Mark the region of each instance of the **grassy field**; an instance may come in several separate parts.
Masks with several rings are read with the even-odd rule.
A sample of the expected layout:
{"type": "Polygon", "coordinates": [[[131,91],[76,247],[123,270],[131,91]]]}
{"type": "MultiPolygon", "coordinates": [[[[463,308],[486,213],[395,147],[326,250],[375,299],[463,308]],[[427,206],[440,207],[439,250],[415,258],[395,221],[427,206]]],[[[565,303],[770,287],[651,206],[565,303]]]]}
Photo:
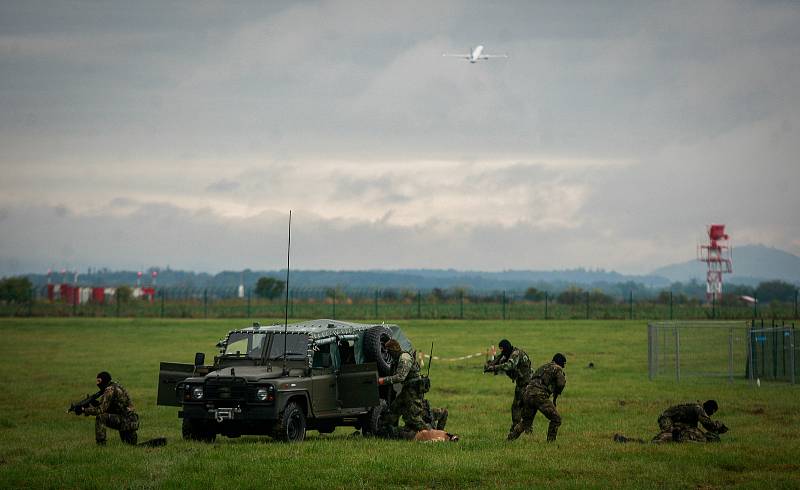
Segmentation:
{"type": "Polygon", "coordinates": [[[647,380],[647,334],[645,321],[398,321],[417,346],[426,351],[434,340],[437,356],[452,357],[478,352],[506,337],[529,353],[538,365],[560,350],[567,355],[567,387],[558,404],[564,421],[556,444],[545,444],[546,422],[538,415],[533,433],[509,444],[505,440],[514,385],[505,377],[482,374],[483,358],[432,364],[431,404],[450,408],[449,430],[462,436],[460,443],[425,444],[352,437],[352,429],[339,429],[329,436],[311,432],[301,444],[279,444],[265,437],[220,438],[213,444],[181,441],[177,408],[155,406],[158,363],[163,360],[190,362],[197,350],[213,357],[215,344],[229,329],[246,324],[241,320],[121,320],[105,319],[0,319],[0,488],[231,488],[280,487],[373,488],[402,487],[529,487],[593,488],[624,487],[709,488],[737,486],[755,488],[800,488],[800,416],[797,409],[800,393],[794,385],[762,383],[760,389],[739,378],[732,384],[720,379],[690,379],[678,385],[671,379],[647,380]],[[112,433],[107,448],[94,447],[93,420],[64,413],[70,402],[93,390],[97,371],[107,370],[130,391],[141,417],[140,440],[163,435],[170,441],[166,447],[150,449],[124,447],[112,433]],[[659,411],[673,403],[714,397],[720,404],[719,416],[731,429],[720,444],[663,446],[613,443],[614,432],[648,439],[656,433],[659,411]]]}

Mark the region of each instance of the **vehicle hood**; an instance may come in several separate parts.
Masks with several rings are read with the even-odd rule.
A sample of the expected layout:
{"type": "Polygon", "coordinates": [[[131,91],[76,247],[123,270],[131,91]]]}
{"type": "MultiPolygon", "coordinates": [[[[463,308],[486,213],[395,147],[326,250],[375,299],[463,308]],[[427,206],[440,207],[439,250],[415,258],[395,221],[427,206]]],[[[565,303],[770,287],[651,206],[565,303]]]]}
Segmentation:
{"type": "Polygon", "coordinates": [[[225,367],[219,370],[211,372],[205,376],[206,379],[217,378],[228,378],[232,377],[231,370],[233,369],[234,373],[233,376],[241,378],[245,378],[251,381],[256,381],[262,379],[273,379],[282,377],[282,370],[280,366],[272,366],[271,372],[266,366],[232,366],[230,367],[225,367]]]}

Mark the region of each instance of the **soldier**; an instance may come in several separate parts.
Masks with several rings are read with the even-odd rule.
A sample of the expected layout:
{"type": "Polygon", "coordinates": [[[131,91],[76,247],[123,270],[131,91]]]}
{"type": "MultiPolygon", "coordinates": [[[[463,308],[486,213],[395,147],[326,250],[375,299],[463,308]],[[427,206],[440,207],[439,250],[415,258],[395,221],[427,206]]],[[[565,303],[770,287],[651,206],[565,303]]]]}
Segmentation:
{"type": "Polygon", "coordinates": [[[382,424],[384,432],[388,435],[394,435],[401,415],[403,417],[405,433],[400,435],[411,437],[418,431],[429,428],[422,419],[423,409],[424,382],[419,373],[419,365],[411,354],[403,351],[397,339],[390,339],[385,345],[393,360],[393,375],[377,379],[379,385],[389,385],[401,383],[402,389],[384,414],[382,424]]]}
{"type": "Polygon", "coordinates": [[[522,350],[513,346],[507,339],[502,339],[499,344],[501,352],[491,360],[487,362],[483,372],[493,372],[495,375],[500,372],[504,372],[515,384],[515,388],[514,397],[511,408],[512,422],[510,432],[522,420],[523,404],[523,392],[531,379],[531,361],[528,355],[522,350]]]}
{"type": "Polygon", "coordinates": [[[99,406],[95,407],[90,406],[83,410],[84,415],[96,415],[95,433],[97,445],[106,445],[106,427],[118,430],[122,441],[131,445],[136,445],[138,437],[137,432],[139,425],[139,420],[127,391],[120,385],[112,381],[111,376],[108,372],[104,371],[97,374],[97,387],[104,391],[99,400],[99,406]]]}
{"type": "Polygon", "coordinates": [[[566,385],[566,377],[563,369],[567,361],[563,354],[557,352],[554,356],[552,361],[541,366],[535,371],[529,384],[523,392],[524,408],[521,422],[514,426],[508,436],[508,440],[515,440],[524,432],[530,432],[537,410],[542,413],[550,421],[547,434],[547,442],[554,442],[561,423],[561,418],[556,408],[556,401],[566,385]],[[553,400],[549,401],[552,394],[553,400]]]}
{"type": "Polygon", "coordinates": [[[718,403],[714,400],[708,400],[701,405],[699,402],[678,405],[670,407],[661,414],[658,420],[658,424],[661,432],[654,437],[652,442],[656,443],[671,442],[716,442],[720,440],[719,434],[726,433],[728,429],[721,421],[715,421],[710,418],[718,409],[718,403]],[[706,429],[705,433],[698,426],[698,422],[706,429]]]}

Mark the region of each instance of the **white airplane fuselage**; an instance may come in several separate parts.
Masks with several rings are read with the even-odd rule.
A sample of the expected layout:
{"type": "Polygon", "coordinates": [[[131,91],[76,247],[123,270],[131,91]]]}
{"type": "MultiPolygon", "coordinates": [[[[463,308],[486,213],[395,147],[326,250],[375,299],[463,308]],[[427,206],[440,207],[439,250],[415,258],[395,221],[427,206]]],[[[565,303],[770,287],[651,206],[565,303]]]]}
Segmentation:
{"type": "Polygon", "coordinates": [[[477,45],[472,51],[469,58],[469,62],[471,63],[475,63],[479,60],[481,55],[484,48],[484,46],[482,45],[477,45]]]}

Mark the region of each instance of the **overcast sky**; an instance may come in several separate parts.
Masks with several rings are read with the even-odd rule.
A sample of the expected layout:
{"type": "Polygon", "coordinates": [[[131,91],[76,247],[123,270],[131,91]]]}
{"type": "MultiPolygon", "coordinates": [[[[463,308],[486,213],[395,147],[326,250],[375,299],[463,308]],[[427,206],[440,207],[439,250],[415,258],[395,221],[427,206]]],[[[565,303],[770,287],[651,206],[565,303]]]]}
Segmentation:
{"type": "Polygon", "coordinates": [[[762,243],[800,255],[800,2],[654,2],[248,2],[46,1],[0,1],[0,274],[92,267],[135,269],[156,266],[208,271],[285,268],[288,211],[293,209],[292,262],[297,269],[448,268],[483,270],[591,267],[640,274],[666,264],[691,259],[708,223],[727,223],[734,245],[762,243]],[[475,63],[442,57],[442,53],[466,53],[477,44],[510,57],[475,63]]]}

